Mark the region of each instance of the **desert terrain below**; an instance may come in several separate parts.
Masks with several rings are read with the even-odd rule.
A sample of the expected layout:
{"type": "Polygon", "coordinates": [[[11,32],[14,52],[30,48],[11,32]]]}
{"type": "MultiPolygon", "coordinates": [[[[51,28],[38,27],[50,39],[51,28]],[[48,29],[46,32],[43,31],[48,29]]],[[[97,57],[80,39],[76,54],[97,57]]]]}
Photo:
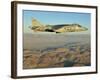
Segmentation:
{"type": "Polygon", "coordinates": [[[47,68],[64,67],[71,67],[76,66],[74,67],[81,66],[79,67],[84,66],[90,66],[91,64],[91,54],[90,35],[88,34],[24,34],[23,38],[24,42],[23,47],[24,45],[23,54],[23,69],[27,69],[42,68],[47,68]]]}

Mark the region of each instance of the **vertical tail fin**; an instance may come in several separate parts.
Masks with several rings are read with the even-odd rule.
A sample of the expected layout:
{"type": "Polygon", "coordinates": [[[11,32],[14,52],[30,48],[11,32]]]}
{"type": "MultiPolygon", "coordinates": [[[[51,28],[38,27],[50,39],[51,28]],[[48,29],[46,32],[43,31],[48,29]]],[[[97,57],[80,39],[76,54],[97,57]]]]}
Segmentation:
{"type": "Polygon", "coordinates": [[[45,26],[44,25],[40,23],[40,22],[33,18],[32,21],[32,27],[36,27],[34,26],[39,27],[45,26]]]}

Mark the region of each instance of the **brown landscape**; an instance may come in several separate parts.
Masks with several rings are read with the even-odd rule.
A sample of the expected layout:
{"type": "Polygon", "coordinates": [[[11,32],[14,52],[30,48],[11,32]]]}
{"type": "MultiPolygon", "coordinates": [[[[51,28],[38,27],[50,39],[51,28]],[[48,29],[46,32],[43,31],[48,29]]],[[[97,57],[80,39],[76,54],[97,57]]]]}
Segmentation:
{"type": "Polygon", "coordinates": [[[90,66],[90,49],[87,49],[84,45],[84,49],[81,50],[81,46],[77,46],[74,50],[74,47],[72,51],[72,49],[64,48],[57,48],[46,51],[38,51],[24,50],[24,65],[23,63],[24,67],[22,68],[26,69],[39,68],[43,68],[58,67],[65,67],[80,66],[90,66]]]}
{"type": "Polygon", "coordinates": [[[79,66],[77,67],[86,66],[91,66],[91,54],[90,39],[90,35],[88,34],[83,34],[75,33],[77,34],[73,33],[75,34],[24,34],[24,41],[23,58],[23,69],[46,68],[64,67],[71,67],[75,66],[75,67],[79,66]]]}

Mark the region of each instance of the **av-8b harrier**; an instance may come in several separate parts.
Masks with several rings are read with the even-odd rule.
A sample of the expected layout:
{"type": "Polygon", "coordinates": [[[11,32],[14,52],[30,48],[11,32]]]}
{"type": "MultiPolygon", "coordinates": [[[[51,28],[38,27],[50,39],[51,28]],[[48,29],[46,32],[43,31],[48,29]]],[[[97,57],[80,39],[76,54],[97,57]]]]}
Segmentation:
{"type": "Polygon", "coordinates": [[[32,19],[32,26],[28,27],[35,32],[54,32],[58,33],[71,32],[77,32],[86,31],[89,30],[85,27],[80,26],[82,25],[76,24],[66,24],[52,25],[44,25],[40,23],[40,22],[35,19],[32,19]]]}

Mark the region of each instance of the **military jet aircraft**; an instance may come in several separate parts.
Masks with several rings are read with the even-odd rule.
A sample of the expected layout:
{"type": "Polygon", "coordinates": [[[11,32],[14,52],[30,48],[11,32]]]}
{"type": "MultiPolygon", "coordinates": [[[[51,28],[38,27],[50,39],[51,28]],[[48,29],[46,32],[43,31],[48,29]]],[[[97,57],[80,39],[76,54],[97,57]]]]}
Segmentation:
{"type": "Polygon", "coordinates": [[[82,25],[76,24],[65,24],[51,25],[44,25],[40,23],[40,22],[33,18],[32,21],[32,26],[28,27],[35,32],[54,32],[58,33],[71,32],[77,32],[86,31],[89,30],[85,27],[80,26],[82,25]]]}

